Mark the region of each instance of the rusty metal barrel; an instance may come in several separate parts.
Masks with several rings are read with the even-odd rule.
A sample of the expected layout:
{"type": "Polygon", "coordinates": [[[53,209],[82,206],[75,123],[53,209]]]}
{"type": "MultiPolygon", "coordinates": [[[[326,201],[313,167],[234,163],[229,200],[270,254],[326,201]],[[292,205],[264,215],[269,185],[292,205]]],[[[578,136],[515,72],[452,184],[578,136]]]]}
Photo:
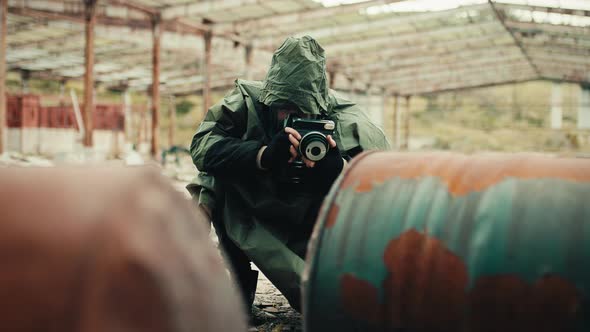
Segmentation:
{"type": "Polygon", "coordinates": [[[303,303],[305,331],[434,331],[439,332],[520,331],[590,331],[590,159],[553,157],[535,154],[485,154],[465,155],[449,153],[408,153],[376,152],[364,154],[355,159],[333,187],[322,207],[310,244],[304,276],[303,303]]]}
{"type": "Polygon", "coordinates": [[[0,168],[0,324],[2,330],[27,332],[38,331],[60,332],[121,331],[185,332],[192,331],[246,331],[247,327],[239,296],[231,284],[220,255],[209,238],[208,222],[180,193],[175,191],[155,169],[145,168],[0,168]]]}

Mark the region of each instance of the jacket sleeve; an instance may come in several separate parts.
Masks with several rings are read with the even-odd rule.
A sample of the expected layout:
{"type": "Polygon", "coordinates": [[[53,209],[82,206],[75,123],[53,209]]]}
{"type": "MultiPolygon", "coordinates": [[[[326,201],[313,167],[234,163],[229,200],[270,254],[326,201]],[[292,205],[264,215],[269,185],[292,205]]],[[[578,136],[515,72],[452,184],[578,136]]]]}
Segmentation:
{"type": "Polygon", "coordinates": [[[246,130],[248,113],[244,99],[240,91],[237,87],[227,94],[222,101],[209,109],[192,140],[190,150],[193,161],[198,170],[209,173],[214,176],[221,175],[230,175],[239,172],[256,170],[256,156],[263,143],[258,141],[245,141],[241,138],[246,130]]]}

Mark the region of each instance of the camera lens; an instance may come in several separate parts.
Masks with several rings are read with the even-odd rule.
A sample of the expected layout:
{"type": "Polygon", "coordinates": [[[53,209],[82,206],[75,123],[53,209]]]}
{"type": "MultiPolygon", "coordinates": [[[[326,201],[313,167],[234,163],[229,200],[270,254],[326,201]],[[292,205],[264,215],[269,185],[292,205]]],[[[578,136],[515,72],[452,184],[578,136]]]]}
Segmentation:
{"type": "Polygon", "coordinates": [[[324,158],[329,148],[327,137],[321,133],[316,131],[312,131],[303,136],[300,142],[299,151],[301,155],[311,161],[318,161],[324,158]]]}
{"type": "Polygon", "coordinates": [[[317,147],[312,147],[310,151],[313,156],[317,156],[321,153],[321,149],[320,148],[316,146],[317,147]]]}

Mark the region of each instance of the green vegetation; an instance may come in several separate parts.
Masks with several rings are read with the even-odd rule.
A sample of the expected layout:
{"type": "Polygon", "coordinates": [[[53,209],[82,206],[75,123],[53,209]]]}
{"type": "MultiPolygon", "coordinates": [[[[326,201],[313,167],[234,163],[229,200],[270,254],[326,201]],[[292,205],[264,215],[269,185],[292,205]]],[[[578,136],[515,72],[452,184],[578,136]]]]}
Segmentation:
{"type": "Polygon", "coordinates": [[[195,105],[194,103],[189,100],[183,99],[185,100],[179,101],[181,102],[176,103],[176,110],[177,114],[183,115],[188,113],[192,110],[195,105]]]}
{"type": "Polygon", "coordinates": [[[562,100],[563,122],[562,129],[556,130],[550,128],[551,91],[553,83],[545,82],[531,82],[522,84],[449,93],[413,98],[412,105],[411,134],[413,138],[433,138],[434,144],[423,148],[428,149],[440,149],[466,152],[485,151],[528,151],[566,153],[590,152],[590,131],[577,130],[576,126],[578,107],[579,86],[572,84],[562,84],[562,100]]]}

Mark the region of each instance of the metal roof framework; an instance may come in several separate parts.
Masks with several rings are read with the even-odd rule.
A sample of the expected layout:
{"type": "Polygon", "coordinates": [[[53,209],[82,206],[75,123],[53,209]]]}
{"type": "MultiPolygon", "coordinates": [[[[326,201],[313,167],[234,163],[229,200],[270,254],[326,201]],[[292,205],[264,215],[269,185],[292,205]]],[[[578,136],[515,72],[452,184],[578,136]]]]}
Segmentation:
{"type": "MultiPolygon", "coordinates": [[[[84,146],[92,146],[93,85],[100,84],[113,88],[147,91],[151,96],[151,115],[152,119],[151,154],[158,157],[160,92],[171,95],[203,93],[203,115],[211,104],[210,89],[230,87],[236,78],[263,79],[273,52],[288,36],[312,35],[325,48],[328,59],[327,67],[331,87],[337,90],[358,91],[395,96],[394,114],[398,114],[398,96],[404,96],[408,111],[411,96],[543,79],[590,85],[590,3],[582,0],[456,0],[443,2],[426,0],[345,0],[349,4],[331,7],[319,4],[329,0],[0,0],[0,76],[4,76],[5,68],[22,71],[24,77],[36,76],[60,80],[84,77],[84,146]],[[440,8],[399,9],[405,6],[430,1],[440,8]]],[[[0,124],[5,115],[4,81],[0,85],[0,124]]],[[[410,117],[406,115],[404,123],[407,148],[410,117]]],[[[0,126],[0,154],[3,150],[2,130],[0,126]]]]}
{"type": "MultiPolygon", "coordinates": [[[[564,8],[490,1],[486,3],[433,12],[366,14],[367,7],[398,2],[400,0],[374,0],[328,8],[312,0],[130,0],[99,0],[97,6],[97,22],[95,42],[95,80],[103,85],[141,90],[148,89],[152,81],[152,33],[154,21],[161,22],[162,34],[161,42],[160,89],[173,94],[186,94],[201,91],[205,83],[205,34],[212,34],[210,77],[212,87],[228,87],[237,76],[263,80],[272,53],[288,35],[311,35],[325,48],[328,59],[328,69],[334,79],[332,88],[344,90],[371,90],[400,95],[414,95],[540,79],[585,83],[590,82],[590,25],[556,24],[549,19],[552,15],[590,19],[590,9],[564,8]],[[249,61],[246,52],[249,47],[252,51],[249,61]]],[[[80,0],[9,0],[7,63],[8,69],[30,71],[34,75],[59,79],[77,78],[84,75],[84,2],[80,0]]]]}

